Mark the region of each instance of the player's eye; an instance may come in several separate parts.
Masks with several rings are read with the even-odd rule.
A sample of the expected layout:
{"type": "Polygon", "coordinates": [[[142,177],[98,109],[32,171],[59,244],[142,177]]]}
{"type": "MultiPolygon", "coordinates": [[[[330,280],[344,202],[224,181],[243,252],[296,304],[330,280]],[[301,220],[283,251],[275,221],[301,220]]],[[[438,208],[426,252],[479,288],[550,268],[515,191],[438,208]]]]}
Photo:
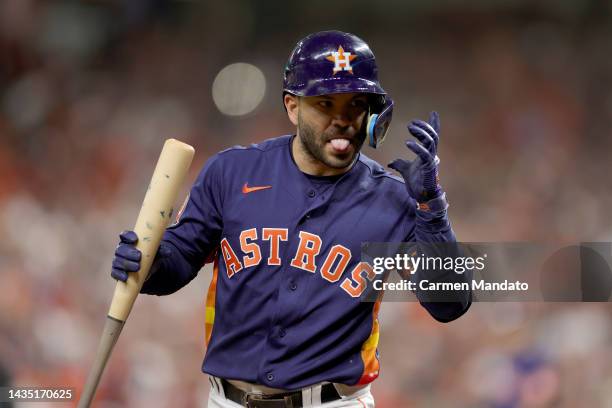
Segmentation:
{"type": "Polygon", "coordinates": [[[323,108],[331,108],[332,106],[332,102],[328,100],[322,100],[318,102],[318,105],[323,108]]]}

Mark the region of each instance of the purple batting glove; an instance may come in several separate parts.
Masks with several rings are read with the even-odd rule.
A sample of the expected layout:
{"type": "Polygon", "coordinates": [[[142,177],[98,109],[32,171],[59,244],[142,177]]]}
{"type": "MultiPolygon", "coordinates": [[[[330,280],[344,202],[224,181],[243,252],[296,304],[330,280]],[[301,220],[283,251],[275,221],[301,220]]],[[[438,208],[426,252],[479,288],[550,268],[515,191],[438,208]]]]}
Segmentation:
{"type": "Polygon", "coordinates": [[[396,159],[387,166],[398,171],[403,178],[409,195],[419,203],[423,203],[436,198],[442,194],[442,190],[438,182],[438,168],[439,160],[437,156],[437,151],[439,140],[439,136],[440,122],[438,112],[431,112],[429,122],[418,120],[411,121],[408,127],[409,132],[420,142],[420,144],[413,140],[408,140],[405,145],[418,156],[414,160],[396,159]]]}
{"type": "MultiPolygon", "coordinates": [[[[122,232],[119,236],[120,242],[116,248],[112,264],[111,276],[112,278],[126,282],[128,278],[128,273],[138,271],[140,268],[140,263],[142,255],[139,249],[135,246],[138,241],[138,235],[132,230],[122,232]]],[[[170,252],[169,248],[167,248],[161,244],[155,258],[168,256],[170,252]]]]}

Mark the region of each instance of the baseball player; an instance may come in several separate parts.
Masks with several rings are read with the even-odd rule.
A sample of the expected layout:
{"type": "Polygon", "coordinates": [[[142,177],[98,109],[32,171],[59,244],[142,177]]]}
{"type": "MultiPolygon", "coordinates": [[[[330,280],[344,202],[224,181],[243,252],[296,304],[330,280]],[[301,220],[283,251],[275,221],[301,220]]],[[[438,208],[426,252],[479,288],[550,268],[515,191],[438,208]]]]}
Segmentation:
{"type": "MultiPolygon", "coordinates": [[[[401,178],[388,173],[385,168],[360,152],[364,143],[377,148],[383,141],[391,119],[393,102],[379,84],[375,57],[367,44],[355,35],[337,31],[325,31],[309,35],[297,44],[285,66],[283,100],[289,118],[297,132],[245,147],[232,147],[211,157],[198,176],[177,222],[166,230],[150,275],[142,287],[142,294],[169,295],[189,283],[205,263],[214,261],[214,273],[206,301],[206,354],[201,368],[212,381],[208,407],[374,407],[369,385],[378,377],[379,302],[360,302],[360,297],[374,276],[370,264],[360,261],[361,242],[456,242],[447,214],[447,201],[437,178],[440,119],[434,111],[428,121],[413,120],[407,128],[416,139],[405,143],[417,156],[413,161],[397,159],[388,166],[401,174],[401,178]]],[[[140,252],[133,247],[139,238],[133,231],[122,232],[113,263],[112,278],[126,281],[128,273],[139,269],[140,252]]],[[[467,311],[472,299],[468,293],[455,302],[421,302],[437,321],[449,322],[467,311]]]]}

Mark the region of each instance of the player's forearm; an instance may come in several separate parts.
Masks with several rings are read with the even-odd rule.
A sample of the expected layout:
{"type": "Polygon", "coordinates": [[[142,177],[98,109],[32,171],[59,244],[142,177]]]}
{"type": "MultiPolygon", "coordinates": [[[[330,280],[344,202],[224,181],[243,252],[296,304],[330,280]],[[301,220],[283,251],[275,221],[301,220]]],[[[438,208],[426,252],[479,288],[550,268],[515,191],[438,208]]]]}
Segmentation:
{"type": "Polygon", "coordinates": [[[467,284],[467,289],[447,290],[426,290],[428,291],[417,290],[416,295],[420,302],[436,320],[443,322],[449,322],[459,317],[467,311],[471,304],[472,300],[472,296],[470,288],[471,272],[466,272],[460,275],[452,272],[433,277],[421,274],[411,281],[417,281],[416,285],[420,288],[420,281],[426,279],[425,287],[430,287],[431,284],[442,283],[467,284]]]}
{"type": "Polygon", "coordinates": [[[153,264],[151,273],[142,286],[141,293],[159,295],[157,296],[172,294],[189,283],[197,274],[199,269],[196,269],[170,241],[163,240],[161,244],[168,252],[164,257],[157,257],[153,264]]]}
{"type": "Polygon", "coordinates": [[[417,287],[421,289],[421,281],[426,280],[423,286],[429,288],[433,285],[441,283],[446,284],[453,284],[453,290],[442,289],[438,290],[417,290],[416,294],[422,306],[437,320],[441,322],[449,322],[463,315],[470,307],[472,300],[471,285],[472,275],[472,271],[466,271],[461,274],[451,271],[424,271],[420,270],[414,275],[412,281],[416,282],[417,287]]]}
{"type": "MultiPolygon", "coordinates": [[[[433,257],[452,258],[461,257],[460,247],[456,244],[456,237],[451,227],[447,209],[433,213],[417,210],[415,237],[417,242],[423,244],[419,246],[426,256],[433,257]]],[[[421,303],[436,320],[443,322],[449,322],[463,315],[469,308],[471,304],[471,290],[457,290],[452,292],[444,291],[417,291],[417,296],[421,303]]],[[[426,279],[430,283],[445,282],[469,286],[473,275],[469,270],[460,274],[453,271],[439,270],[431,270],[427,271],[419,270],[412,279],[417,282],[426,279]]]]}
{"type": "Polygon", "coordinates": [[[467,312],[472,303],[471,298],[471,292],[468,292],[469,297],[466,301],[460,302],[420,302],[423,307],[430,313],[430,315],[440,322],[445,323],[455,320],[467,312]]]}

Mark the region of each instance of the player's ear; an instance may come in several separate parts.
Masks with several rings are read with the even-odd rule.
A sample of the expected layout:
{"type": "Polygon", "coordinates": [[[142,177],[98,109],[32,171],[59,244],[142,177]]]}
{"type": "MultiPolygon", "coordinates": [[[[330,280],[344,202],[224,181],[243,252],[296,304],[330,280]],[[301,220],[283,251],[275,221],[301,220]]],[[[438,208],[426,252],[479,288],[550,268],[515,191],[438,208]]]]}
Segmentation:
{"type": "Polygon", "coordinates": [[[296,126],[298,125],[298,108],[299,110],[298,102],[298,98],[297,96],[286,93],[283,98],[283,101],[290,121],[296,126]]]}

